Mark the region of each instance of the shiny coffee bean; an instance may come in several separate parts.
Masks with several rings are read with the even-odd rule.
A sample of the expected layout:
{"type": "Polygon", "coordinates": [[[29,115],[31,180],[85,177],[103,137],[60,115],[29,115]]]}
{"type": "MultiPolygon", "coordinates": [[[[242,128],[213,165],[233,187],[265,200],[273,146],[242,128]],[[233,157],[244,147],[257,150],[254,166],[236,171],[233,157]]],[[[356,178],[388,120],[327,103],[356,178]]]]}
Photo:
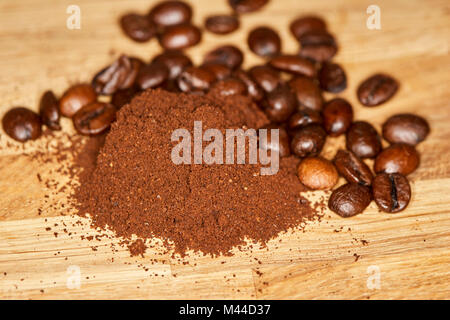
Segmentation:
{"type": "Polygon", "coordinates": [[[388,75],[384,74],[375,74],[362,82],[358,88],[357,93],[358,98],[361,103],[366,106],[377,106],[389,100],[396,92],[398,88],[398,83],[395,79],[388,75]]]}
{"type": "Polygon", "coordinates": [[[293,135],[291,142],[291,152],[296,155],[300,157],[314,156],[318,155],[321,151],[325,143],[326,139],[326,133],[324,129],[320,125],[316,124],[310,124],[306,126],[299,128],[293,135]]]}
{"type": "Polygon", "coordinates": [[[334,38],[332,35],[325,31],[311,31],[302,35],[299,39],[301,46],[300,55],[305,58],[311,59],[318,62],[322,62],[330,60],[336,53],[338,48],[334,38]]]}
{"type": "Polygon", "coordinates": [[[42,124],[46,125],[49,128],[53,130],[60,130],[61,128],[59,121],[60,121],[60,117],[59,104],[57,99],[53,92],[49,90],[44,93],[41,98],[39,108],[39,114],[41,118],[42,124]]]}
{"type": "Polygon", "coordinates": [[[244,82],[247,87],[247,92],[250,97],[255,101],[260,101],[264,96],[264,92],[260,86],[248,75],[248,73],[240,69],[239,69],[234,72],[233,73],[234,76],[244,82]]]}
{"type": "Polygon", "coordinates": [[[211,63],[207,64],[203,64],[201,67],[204,69],[211,71],[215,76],[216,80],[223,80],[231,76],[232,72],[232,70],[227,66],[223,64],[215,63],[211,63]]]}
{"type": "Polygon", "coordinates": [[[214,63],[223,64],[227,66],[232,69],[239,68],[242,64],[244,57],[242,51],[238,48],[234,46],[230,45],[226,45],[217,48],[209,52],[205,55],[203,63],[206,64],[214,63]]]}
{"type": "Polygon", "coordinates": [[[409,203],[411,196],[411,189],[407,178],[401,174],[395,173],[391,174],[385,173],[381,173],[374,178],[372,187],[373,193],[373,197],[379,209],[385,212],[394,213],[399,212],[405,209],[409,203]]]}
{"type": "Polygon", "coordinates": [[[253,12],[258,10],[268,3],[269,0],[228,0],[229,5],[230,5],[235,12],[239,14],[243,14],[253,12]]]}
{"type": "Polygon", "coordinates": [[[393,143],[404,143],[412,145],[416,145],[422,141],[429,135],[430,129],[428,122],[423,118],[419,116],[412,114],[399,114],[391,117],[383,124],[382,131],[383,136],[388,142],[393,143]]]}
{"type": "Polygon", "coordinates": [[[328,204],[329,209],[334,212],[340,216],[345,218],[350,217],[363,212],[365,208],[369,205],[372,199],[372,195],[369,188],[365,186],[359,184],[353,183],[348,183],[336,189],[332,193],[329,199],[328,204]]]}
{"type": "Polygon", "coordinates": [[[60,99],[59,102],[59,107],[61,115],[71,118],[74,114],[84,106],[97,100],[97,95],[95,91],[91,85],[87,84],[77,84],[67,89],[60,99]]]}
{"type": "Polygon", "coordinates": [[[355,183],[366,186],[370,186],[373,179],[373,175],[369,167],[358,157],[352,152],[347,150],[338,150],[333,161],[338,171],[348,182],[355,183]]]}
{"type": "Polygon", "coordinates": [[[299,75],[302,75],[310,77],[314,77],[316,73],[315,66],[311,61],[303,58],[296,55],[280,55],[273,58],[269,63],[271,66],[281,71],[299,75]]]}
{"type": "Polygon", "coordinates": [[[280,85],[275,89],[267,94],[265,99],[262,104],[262,106],[267,116],[271,121],[276,122],[283,122],[287,120],[292,114],[296,110],[297,104],[296,96],[287,85],[280,85]]]}
{"type": "Polygon", "coordinates": [[[210,16],[205,20],[205,28],[209,31],[213,33],[222,35],[231,33],[239,28],[240,23],[239,18],[233,15],[216,15],[210,16]]]}
{"type": "Polygon", "coordinates": [[[420,162],[420,158],[419,154],[413,146],[405,144],[394,144],[383,150],[375,160],[374,167],[374,171],[377,173],[385,172],[388,173],[399,173],[405,175],[405,176],[413,172],[418,166],[420,162]]]}
{"type": "Polygon", "coordinates": [[[264,141],[263,139],[259,139],[259,147],[263,150],[274,150],[278,151],[280,157],[285,157],[290,156],[291,152],[290,151],[290,139],[285,129],[280,126],[276,124],[270,124],[259,129],[267,129],[267,139],[264,141]],[[272,142],[272,133],[271,129],[278,129],[278,144],[274,138],[272,142]]]}
{"type": "Polygon", "coordinates": [[[346,132],[352,123],[353,119],[353,111],[352,107],[349,102],[341,98],[336,98],[331,100],[325,104],[322,112],[323,120],[323,124],[325,129],[329,135],[335,137],[340,135],[346,132]]]}
{"type": "Polygon", "coordinates": [[[151,88],[155,88],[163,84],[169,77],[169,70],[165,64],[156,62],[153,62],[148,65],[144,66],[140,71],[136,79],[136,83],[141,90],[145,90],[151,88]]]}
{"type": "Polygon", "coordinates": [[[355,153],[358,157],[363,158],[372,158],[376,157],[381,150],[381,140],[376,130],[370,123],[363,121],[357,121],[352,124],[348,130],[346,136],[346,145],[347,149],[355,153]]]}
{"type": "Polygon", "coordinates": [[[247,88],[245,84],[240,80],[236,78],[226,78],[228,79],[220,80],[218,81],[213,84],[211,88],[211,92],[215,92],[222,96],[239,95],[245,95],[247,92],[247,88]]]}
{"type": "Polygon", "coordinates": [[[123,31],[128,37],[135,41],[140,42],[145,42],[149,40],[156,35],[157,30],[156,25],[151,22],[147,17],[137,14],[131,13],[123,16],[120,20],[120,24],[123,31]]]}
{"type": "Polygon", "coordinates": [[[200,29],[193,25],[188,23],[177,25],[167,27],[162,33],[159,38],[160,43],[163,48],[169,50],[177,50],[186,48],[191,47],[197,44],[201,41],[201,33],[200,29]]]}
{"type": "Polygon", "coordinates": [[[338,93],[346,89],[347,85],[347,80],[345,72],[341,66],[337,64],[333,63],[324,63],[319,73],[318,77],[320,84],[321,88],[326,91],[334,93],[338,93]]]}
{"type": "Polygon", "coordinates": [[[121,108],[132,100],[135,95],[139,93],[139,89],[135,86],[132,87],[127,89],[125,89],[117,90],[112,96],[111,100],[111,104],[115,106],[117,110],[121,108]]]}
{"type": "Polygon", "coordinates": [[[322,124],[323,120],[321,115],[320,112],[307,108],[303,107],[291,116],[287,122],[287,127],[290,132],[294,132],[293,131],[312,123],[321,124],[322,124]]]}
{"type": "Polygon", "coordinates": [[[269,66],[262,65],[260,66],[255,66],[249,69],[248,72],[252,79],[266,92],[270,92],[277,88],[282,82],[279,72],[269,66]]]}
{"type": "Polygon", "coordinates": [[[315,190],[328,190],[332,189],[337,182],[339,177],[336,169],[332,162],[320,157],[310,157],[302,160],[298,167],[298,175],[300,182],[309,188],[315,190]]]}
{"type": "Polygon", "coordinates": [[[308,32],[315,31],[326,31],[326,24],[324,20],[318,17],[314,16],[304,16],[298,18],[291,22],[290,27],[291,32],[298,41],[301,36],[308,32]]]}
{"type": "Polygon", "coordinates": [[[204,92],[208,91],[213,83],[216,79],[214,73],[208,70],[201,67],[195,67],[191,66],[186,68],[180,75],[177,80],[178,81],[178,85],[181,91],[186,92],[204,92]]]}
{"type": "Polygon", "coordinates": [[[191,66],[192,62],[190,58],[182,52],[177,50],[167,50],[153,58],[152,62],[163,63],[169,70],[169,79],[176,79],[186,67],[191,66]]]}
{"type": "Polygon", "coordinates": [[[180,93],[181,91],[178,86],[177,80],[175,79],[167,79],[160,87],[160,88],[166,91],[176,93],[180,93]]]}
{"type": "Polygon", "coordinates": [[[95,135],[103,132],[108,129],[110,125],[115,119],[116,112],[116,108],[112,104],[99,102],[95,102],[85,106],[78,111],[72,118],[75,129],[80,133],[84,135],[95,135]]]}
{"type": "Polygon", "coordinates": [[[151,9],[148,15],[149,20],[160,27],[165,27],[177,25],[190,22],[192,17],[192,10],[189,4],[182,1],[175,1],[171,0],[169,1],[164,1],[160,2],[151,9]]]}
{"type": "Polygon", "coordinates": [[[309,108],[317,111],[321,111],[323,103],[322,93],[320,89],[312,79],[305,77],[299,77],[294,78],[289,81],[289,85],[293,90],[296,95],[299,106],[309,108]]]}
{"type": "Polygon", "coordinates": [[[40,136],[42,131],[41,126],[41,120],[38,114],[26,108],[22,107],[16,107],[9,110],[4,116],[2,120],[3,131],[4,130],[6,134],[15,140],[21,142],[25,142],[29,140],[35,140],[40,136]]]}
{"type": "Polygon", "coordinates": [[[247,41],[249,47],[251,51],[260,56],[265,57],[272,57],[279,54],[281,49],[281,40],[277,32],[272,29],[268,27],[259,27],[254,29],[249,33],[247,41]]]}

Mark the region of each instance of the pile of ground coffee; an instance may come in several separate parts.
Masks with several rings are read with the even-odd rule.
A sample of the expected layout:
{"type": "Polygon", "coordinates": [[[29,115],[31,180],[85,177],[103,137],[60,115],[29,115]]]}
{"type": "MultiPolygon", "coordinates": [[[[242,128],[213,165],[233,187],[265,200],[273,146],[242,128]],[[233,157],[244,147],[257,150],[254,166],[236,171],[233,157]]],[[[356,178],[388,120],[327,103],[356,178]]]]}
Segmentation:
{"type": "MultiPolygon", "coordinates": [[[[300,195],[305,189],[296,176],[297,158],[289,157],[280,159],[280,170],[276,175],[260,176],[260,165],[208,165],[204,164],[176,165],[171,161],[171,151],[174,145],[171,141],[171,133],[180,127],[192,130],[194,121],[203,121],[203,131],[210,127],[222,130],[233,128],[258,128],[268,123],[266,116],[247,97],[237,96],[222,97],[210,94],[203,96],[176,94],[157,89],[143,92],[120,110],[98,155],[96,164],[89,173],[80,175],[80,186],[75,189],[74,199],[80,215],[90,214],[94,227],[109,228],[119,236],[129,240],[134,235],[144,240],[155,237],[163,240],[168,249],[183,255],[188,249],[213,255],[228,254],[233,247],[244,244],[246,239],[263,244],[283,231],[300,226],[302,222],[313,219],[316,215],[307,200],[300,195]]],[[[142,254],[146,247],[141,244],[133,247],[133,254],[142,254]]]]}

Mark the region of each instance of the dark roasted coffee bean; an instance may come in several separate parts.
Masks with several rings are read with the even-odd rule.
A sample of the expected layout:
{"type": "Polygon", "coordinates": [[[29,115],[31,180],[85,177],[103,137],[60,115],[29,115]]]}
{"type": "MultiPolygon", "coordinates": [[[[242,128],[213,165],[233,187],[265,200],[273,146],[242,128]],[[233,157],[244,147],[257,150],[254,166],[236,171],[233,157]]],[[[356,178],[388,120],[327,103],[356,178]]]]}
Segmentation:
{"type": "Polygon", "coordinates": [[[295,19],[290,25],[290,31],[298,41],[301,36],[308,32],[315,31],[326,31],[326,24],[324,20],[318,17],[314,16],[305,16],[295,19]]]}
{"type": "Polygon", "coordinates": [[[369,188],[365,186],[359,184],[353,183],[348,183],[336,189],[332,193],[329,199],[328,204],[329,209],[337,214],[342,217],[351,217],[364,211],[364,210],[370,203],[372,199],[372,196],[369,188]]]}
{"type": "Polygon", "coordinates": [[[389,173],[381,173],[374,178],[372,187],[373,193],[373,197],[379,209],[385,212],[394,213],[399,212],[405,209],[409,203],[411,196],[411,189],[407,178],[399,173],[387,174],[389,173]]]}
{"type": "Polygon", "coordinates": [[[270,120],[274,122],[283,122],[287,120],[296,109],[297,105],[297,101],[295,95],[287,85],[280,85],[275,89],[267,94],[265,99],[262,104],[263,109],[270,120]]]}
{"type": "Polygon", "coordinates": [[[132,87],[127,89],[118,90],[112,95],[111,102],[116,108],[117,109],[119,109],[130,102],[135,95],[139,92],[139,89],[135,86],[132,87]]]}
{"type": "Polygon", "coordinates": [[[182,92],[181,91],[179,87],[176,79],[169,79],[163,83],[160,87],[160,88],[169,92],[178,93],[182,92]]]}
{"type": "Polygon", "coordinates": [[[115,120],[116,108],[112,104],[99,102],[95,102],[85,106],[78,111],[72,118],[75,129],[80,133],[84,135],[95,135],[103,132],[108,129],[111,123],[115,120]]]}
{"type": "Polygon", "coordinates": [[[306,126],[299,128],[293,135],[291,142],[291,152],[300,157],[314,156],[318,155],[321,151],[325,143],[326,139],[326,133],[324,129],[320,125],[316,124],[310,124],[306,126]]]}
{"type": "Polygon", "coordinates": [[[395,79],[388,75],[384,74],[375,74],[362,82],[358,88],[357,93],[358,98],[361,103],[366,106],[377,106],[385,102],[391,98],[396,92],[398,88],[398,83],[395,79]]]}
{"type": "Polygon", "coordinates": [[[309,188],[315,190],[328,190],[332,189],[337,182],[339,177],[336,169],[332,162],[320,157],[309,157],[302,160],[299,165],[297,171],[300,182],[309,188]]]}
{"type": "Polygon", "coordinates": [[[352,107],[349,102],[341,98],[336,98],[331,100],[325,104],[322,112],[323,118],[323,124],[325,129],[329,135],[335,137],[340,135],[346,132],[352,123],[353,119],[353,111],[352,107]]]}
{"type": "Polygon", "coordinates": [[[279,86],[282,82],[280,75],[276,70],[269,66],[263,65],[259,66],[255,66],[249,69],[248,73],[257,84],[266,92],[270,92],[279,86]]]}
{"type": "Polygon", "coordinates": [[[232,70],[227,66],[223,64],[215,63],[210,63],[208,64],[203,64],[201,67],[210,71],[215,75],[216,80],[223,80],[231,76],[232,72],[232,70]]]}
{"type": "Polygon", "coordinates": [[[237,16],[231,15],[215,15],[213,16],[209,16],[205,21],[205,28],[209,31],[216,34],[228,34],[238,29],[240,24],[237,16]]]}
{"type": "Polygon", "coordinates": [[[369,167],[358,157],[352,152],[347,150],[338,150],[333,161],[336,167],[339,172],[348,182],[357,183],[366,186],[370,186],[372,182],[373,175],[369,167]]]}
{"type": "Polygon", "coordinates": [[[391,117],[383,124],[382,131],[384,138],[391,143],[404,143],[412,145],[416,145],[425,139],[430,132],[430,128],[427,121],[423,118],[419,116],[412,114],[399,114],[391,117]]]}
{"type": "Polygon", "coordinates": [[[191,59],[182,52],[177,50],[167,50],[153,58],[152,62],[163,63],[169,70],[169,79],[176,79],[181,73],[185,68],[192,65],[191,59]]]}
{"type": "Polygon", "coordinates": [[[182,1],[175,1],[172,0],[168,1],[163,1],[154,6],[149,13],[148,18],[155,24],[161,27],[166,27],[190,22],[192,15],[192,10],[189,4],[182,1]]]}
{"type": "Polygon", "coordinates": [[[229,5],[232,7],[235,12],[241,14],[253,12],[258,10],[268,3],[269,0],[228,0],[229,5]]]}
{"type": "Polygon", "coordinates": [[[139,42],[145,42],[149,40],[156,35],[157,30],[156,25],[151,22],[146,16],[142,16],[138,14],[131,13],[123,16],[120,21],[121,28],[126,35],[133,40],[139,42]]]}
{"type": "Polygon", "coordinates": [[[377,173],[385,172],[388,173],[400,173],[406,176],[414,171],[418,166],[420,162],[420,158],[419,154],[413,146],[405,144],[393,144],[387,148],[382,151],[377,157],[374,164],[374,171],[377,173]]]}
{"type": "Polygon", "coordinates": [[[165,64],[158,62],[153,62],[141,68],[136,80],[136,83],[141,90],[144,90],[150,88],[155,88],[161,85],[168,79],[169,75],[169,70],[165,64]]]}
{"type": "Polygon", "coordinates": [[[180,75],[177,80],[178,81],[178,85],[181,91],[186,92],[204,92],[209,90],[212,84],[216,79],[214,74],[210,71],[201,67],[195,67],[191,66],[186,68],[180,75]]]}
{"type": "Polygon", "coordinates": [[[201,33],[200,29],[193,25],[188,23],[177,25],[171,26],[166,28],[159,38],[160,43],[163,48],[169,50],[175,50],[187,48],[193,46],[197,44],[201,41],[201,33]]]}
{"type": "Polygon", "coordinates": [[[280,126],[276,124],[270,124],[259,129],[267,129],[267,137],[266,142],[259,138],[259,147],[263,150],[275,150],[279,152],[279,157],[285,157],[290,156],[291,152],[290,151],[290,139],[285,129],[280,126]],[[279,140],[277,144],[276,141],[272,141],[272,134],[271,129],[278,129],[279,140]]]}
{"type": "Polygon", "coordinates": [[[268,27],[259,27],[254,29],[249,33],[247,41],[250,49],[252,51],[256,54],[263,57],[272,57],[279,54],[281,49],[281,40],[277,32],[272,29],[268,27]]]}
{"type": "Polygon", "coordinates": [[[346,145],[347,149],[355,153],[358,157],[363,158],[372,158],[376,157],[381,150],[381,140],[376,130],[370,123],[363,121],[357,121],[352,124],[348,130],[346,136],[346,145]]]}
{"type": "Polygon", "coordinates": [[[316,73],[314,64],[310,61],[296,55],[281,55],[274,58],[268,63],[273,67],[281,71],[299,75],[304,75],[310,77],[314,77],[316,73]]]}
{"type": "Polygon", "coordinates": [[[227,78],[227,79],[216,81],[212,86],[210,91],[215,92],[222,96],[239,95],[245,95],[247,92],[247,88],[245,84],[240,80],[236,78],[227,78]]]}
{"type": "Polygon", "coordinates": [[[58,101],[56,97],[52,91],[46,91],[42,96],[40,101],[39,110],[39,114],[41,118],[42,123],[52,130],[60,130],[61,128],[59,121],[60,121],[60,114],[58,101]]]}
{"type": "Polygon", "coordinates": [[[3,129],[7,135],[16,140],[20,142],[25,142],[29,140],[35,140],[40,136],[42,131],[41,126],[41,120],[38,114],[26,108],[22,107],[15,107],[8,111],[3,117],[2,122],[3,129]]]}
{"type": "Polygon", "coordinates": [[[330,60],[337,52],[337,45],[333,36],[325,31],[311,31],[302,35],[299,40],[301,45],[300,56],[311,59],[315,61],[322,62],[330,60]]]}
{"type": "Polygon", "coordinates": [[[302,107],[295,113],[290,117],[287,123],[287,126],[290,132],[305,126],[312,123],[321,124],[323,121],[320,112],[313,110],[308,108],[302,107]]]}
{"type": "Polygon", "coordinates": [[[232,69],[238,68],[242,65],[243,59],[243,55],[242,51],[238,48],[234,46],[230,45],[226,45],[217,48],[207,53],[204,58],[204,64],[216,63],[225,65],[232,69]]]}
{"type": "Polygon", "coordinates": [[[60,99],[59,102],[59,106],[60,112],[63,116],[71,118],[74,114],[84,106],[97,100],[97,95],[95,91],[90,84],[77,84],[67,89],[60,99]]]}
{"type": "Polygon", "coordinates": [[[312,109],[317,111],[321,111],[323,103],[323,100],[320,88],[316,84],[312,79],[305,77],[300,76],[294,78],[289,81],[289,85],[293,90],[296,95],[299,107],[304,107],[312,109]]]}
{"type": "Polygon", "coordinates": [[[233,74],[234,76],[242,81],[246,84],[247,88],[248,95],[255,101],[260,101],[264,96],[264,92],[260,86],[244,71],[240,69],[237,69],[233,74]]]}
{"type": "Polygon", "coordinates": [[[347,80],[345,72],[340,65],[333,63],[324,63],[319,73],[318,78],[322,89],[334,93],[338,93],[346,89],[347,85],[347,80]]]}

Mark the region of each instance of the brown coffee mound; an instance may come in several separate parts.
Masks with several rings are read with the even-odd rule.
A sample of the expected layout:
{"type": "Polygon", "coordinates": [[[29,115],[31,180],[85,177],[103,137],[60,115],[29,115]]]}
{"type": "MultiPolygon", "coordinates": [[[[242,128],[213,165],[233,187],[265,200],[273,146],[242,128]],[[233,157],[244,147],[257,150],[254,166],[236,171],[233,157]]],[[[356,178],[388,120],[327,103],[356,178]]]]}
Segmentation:
{"type": "MultiPolygon", "coordinates": [[[[260,176],[260,165],[207,165],[203,164],[175,165],[171,159],[171,150],[176,143],[171,142],[171,135],[174,129],[186,128],[192,132],[194,121],[203,121],[203,130],[210,128],[222,129],[246,127],[257,128],[268,123],[264,114],[246,97],[235,96],[231,97],[201,96],[169,93],[162,90],[145,91],[119,111],[117,119],[107,136],[104,146],[100,150],[95,168],[91,174],[80,175],[80,184],[74,195],[80,215],[90,214],[94,227],[109,228],[119,236],[129,240],[133,234],[144,240],[155,237],[163,240],[167,248],[183,255],[188,250],[200,251],[210,255],[229,254],[232,247],[245,244],[245,238],[264,244],[281,232],[300,225],[302,221],[314,219],[315,214],[308,201],[299,194],[306,189],[299,182],[295,172],[297,160],[293,158],[282,158],[278,174],[270,176],[260,176]]],[[[139,254],[146,250],[144,245],[133,246],[133,254],[139,254]]]]}

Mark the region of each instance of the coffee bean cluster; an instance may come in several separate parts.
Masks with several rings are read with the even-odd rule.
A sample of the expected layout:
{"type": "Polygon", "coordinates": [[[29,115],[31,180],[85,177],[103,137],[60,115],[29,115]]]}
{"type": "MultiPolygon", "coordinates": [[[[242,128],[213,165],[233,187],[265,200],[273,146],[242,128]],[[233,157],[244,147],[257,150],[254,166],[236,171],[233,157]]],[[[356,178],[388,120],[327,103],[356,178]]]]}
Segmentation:
{"type": "MultiPolygon", "coordinates": [[[[338,94],[347,88],[347,76],[342,66],[331,60],[338,50],[337,40],[328,30],[324,20],[315,16],[301,16],[290,23],[290,30],[300,47],[298,54],[286,54],[282,52],[282,41],[277,31],[267,26],[259,26],[249,32],[247,42],[249,49],[266,60],[264,64],[254,66],[246,70],[241,68],[245,56],[237,46],[222,45],[205,54],[202,65],[194,65],[191,60],[182,50],[195,45],[201,41],[202,30],[191,23],[193,11],[190,5],[182,1],[171,0],[158,3],[146,14],[128,13],[120,18],[120,25],[124,33],[132,40],[142,43],[156,37],[164,51],[147,61],[124,54],[93,76],[91,83],[80,83],[68,88],[58,100],[53,91],[46,91],[40,101],[39,114],[22,107],[13,108],[4,115],[2,123],[4,130],[13,139],[23,142],[39,138],[43,125],[52,130],[60,130],[60,116],[71,118],[75,129],[82,135],[94,135],[106,132],[116,117],[117,111],[143,90],[154,88],[199,95],[211,92],[220,95],[247,95],[263,110],[272,123],[265,127],[280,129],[279,144],[271,143],[270,135],[264,148],[278,151],[281,157],[293,155],[301,159],[298,169],[298,177],[304,185],[314,190],[333,190],[328,203],[329,208],[342,217],[350,217],[362,212],[373,199],[382,211],[394,213],[403,210],[410,202],[411,190],[406,176],[418,168],[420,157],[415,146],[426,138],[430,130],[427,120],[412,114],[394,115],[383,124],[382,136],[391,145],[383,150],[380,134],[368,121],[354,121],[353,106],[343,98],[336,97],[328,101],[324,101],[323,91],[338,94]],[[338,150],[332,162],[320,156],[327,137],[346,136],[346,150],[338,150]],[[346,184],[334,190],[340,175],[347,180],[346,184]],[[365,159],[374,159],[373,170],[365,163],[365,159]]],[[[232,13],[217,14],[205,18],[205,29],[218,35],[233,32],[239,28],[241,15],[261,9],[269,0],[228,0],[232,13]]],[[[384,73],[378,73],[363,81],[357,90],[357,98],[363,106],[372,107],[385,103],[396,94],[399,84],[394,78],[384,73]]]]}

